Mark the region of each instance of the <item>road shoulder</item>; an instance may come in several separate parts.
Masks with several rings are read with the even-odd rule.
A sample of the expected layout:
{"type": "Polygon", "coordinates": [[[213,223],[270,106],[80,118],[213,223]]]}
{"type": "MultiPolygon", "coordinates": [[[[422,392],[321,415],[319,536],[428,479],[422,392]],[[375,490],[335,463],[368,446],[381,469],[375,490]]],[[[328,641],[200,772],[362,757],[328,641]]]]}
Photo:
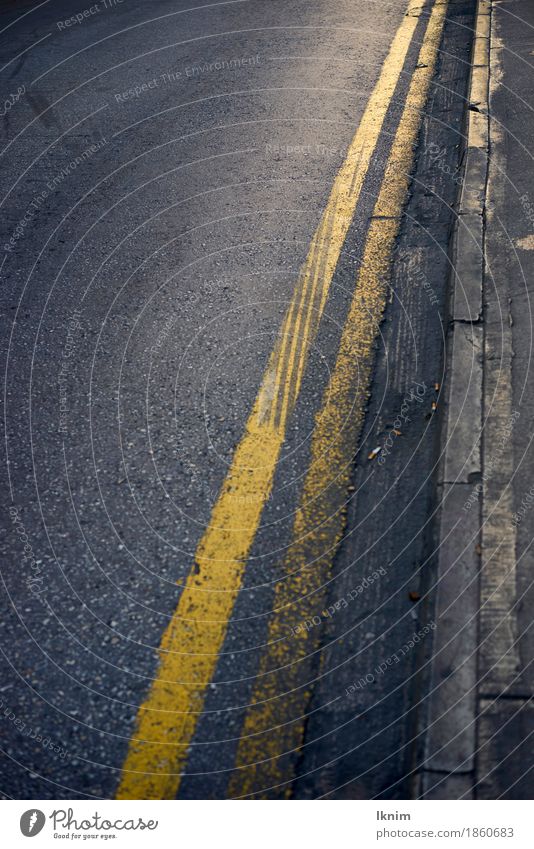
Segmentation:
{"type": "MultiPolygon", "coordinates": [[[[527,184],[533,160],[523,145],[532,124],[532,108],[514,91],[528,91],[527,47],[534,42],[528,34],[534,18],[526,4],[478,2],[469,102],[466,158],[453,246],[452,305],[448,368],[448,401],[444,415],[442,441],[441,505],[438,534],[437,625],[432,664],[432,681],[420,793],[423,799],[531,798],[527,748],[533,729],[527,623],[520,620],[532,585],[529,579],[531,534],[520,542],[517,508],[528,487],[524,478],[531,438],[526,422],[531,408],[524,372],[532,335],[527,271],[532,264],[532,254],[516,249],[528,243],[527,184]]],[[[527,514],[523,534],[533,519],[527,514]]]]}

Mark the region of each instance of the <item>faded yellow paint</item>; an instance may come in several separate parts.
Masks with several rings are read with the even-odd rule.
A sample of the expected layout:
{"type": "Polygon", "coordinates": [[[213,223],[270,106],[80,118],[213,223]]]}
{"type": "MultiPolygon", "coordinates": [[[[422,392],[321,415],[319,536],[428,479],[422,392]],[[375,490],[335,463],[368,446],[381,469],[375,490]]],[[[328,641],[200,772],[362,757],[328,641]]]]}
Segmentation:
{"type": "Polygon", "coordinates": [[[367,104],[366,109],[343,164],[336,177],[328,201],[301,272],[281,334],[282,338],[275,364],[274,392],[272,422],[284,430],[300,389],[304,369],[310,347],[320,322],[341,249],[354,214],[355,207],[376,146],[387,110],[391,102],[420,13],[420,6],[413,0],[407,10],[414,13],[405,17],[394,39],[377,83],[367,104]]]}
{"type": "Polygon", "coordinates": [[[476,36],[474,45],[473,58],[473,65],[478,66],[487,66],[489,57],[488,54],[489,40],[487,36],[476,36]]]}
{"type": "Polygon", "coordinates": [[[468,141],[468,146],[480,149],[487,149],[489,132],[487,112],[489,79],[490,31],[490,22],[489,5],[482,0],[478,1],[476,18],[469,100],[472,107],[476,107],[480,111],[470,110],[467,135],[468,141]]]}
{"type": "Polygon", "coordinates": [[[344,162],[334,182],[331,194],[302,270],[277,343],[270,358],[259,393],[195,557],[195,561],[171,621],[161,640],[159,666],[146,699],[139,709],[117,793],[117,799],[170,799],[176,796],[190,744],[240,586],[247,557],[259,525],[262,509],[268,499],[287,421],[297,398],[310,347],[317,331],[339,255],[400,74],[417,24],[417,0],[410,0],[409,9],[396,34],[344,162]]]}
{"type": "Polygon", "coordinates": [[[521,249],[526,250],[534,250],[534,235],[531,234],[516,240],[516,246],[521,249]]]}
{"type": "Polygon", "coordinates": [[[471,81],[471,91],[470,102],[478,111],[472,109],[469,113],[468,132],[468,147],[476,148],[486,150],[488,145],[488,121],[486,104],[489,79],[488,65],[473,66],[471,81]]]}
{"type": "Polygon", "coordinates": [[[392,253],[399,226],[413,160],[413,152],[437,57],[447,5],[441,4],[433,8],[403,113],[394,140],[368,234],[354,297],[344,328],[335,367],[324,397],[324,404],[317,417],[312,437],[310,465],[304,483],[292,535],[293,542],[287,552],[275,594],[265,650],[262,655],[250,707],[246,715],[229,792],[232,797],[253,796],[267,798],[289,795],[294,763],[286,754],[298,751],[304,741],[304,726],[310,694],[298,664],[320,648],[320,628],[293,627],[313,619],[325,607],[324,589],[331,575],[332,562],[344,529],[346,501],[354,454],[364,417],[371,376],[374,343],[385,305],[392,253]]]}
{"type": "Polygon", "coordinates": [[[483,4],[479,2],[477,10],[477,16],[475,24],[475,37],[484,37],[489,39],[490,35],[490,22],[491,18],[489,12],[482,9],[483,4]]]}

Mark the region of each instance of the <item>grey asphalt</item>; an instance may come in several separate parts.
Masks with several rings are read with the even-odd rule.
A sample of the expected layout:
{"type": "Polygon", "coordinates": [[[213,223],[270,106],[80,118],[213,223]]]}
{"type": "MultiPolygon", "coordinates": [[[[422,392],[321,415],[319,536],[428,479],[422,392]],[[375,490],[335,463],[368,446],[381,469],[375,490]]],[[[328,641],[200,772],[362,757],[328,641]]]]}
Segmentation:
{"type": "MultiPolygon", "coordinates": [[[[156,669],[156,650],[247,417],[296,279],[336,174],[405,10],[404,0],[386,2],[246,0],[208,5],[174,2],[94,4],[5,2],[1,8],[3,93],[11,102],[2,120],[2,323],[5,417],[0,644],[1,793],[12,798],[113,798],[138,706],[156,669]]],[[[380,566],[387,576],[324,628],[325,651],[292,793],[295,797],[404,798],[412,796],[421,738],[421,699],[428,685],[425,668],[430,642],[367,688],[329,708],[332,696],[375,668],[432,618],[432,524],[438,429],[431,402],[439,402],[449,266],[447,251],[456,186],[439,162],[458,167],[474,2],[452,2],[439,71],[444,85],[433,87],[397,257],[391,302],[382,330],[368,421],[354,466],[357,490],[330,591],[335,601],[380,566]],[[406,395],[417,382],[426,385],[423,403],[378,476],[366,453],[384,438],[406,395]],[[436,166],[435,144],[445,153],[436,166]]],[[[179,795],[185,798],[224,798],[265,631],[277,561],[287,542],[315,414],[334,358],[373,199],[409,77],[403,75],[343,255],[284,449],[283,479],[269,503],[193,744],[179,795]]]]}

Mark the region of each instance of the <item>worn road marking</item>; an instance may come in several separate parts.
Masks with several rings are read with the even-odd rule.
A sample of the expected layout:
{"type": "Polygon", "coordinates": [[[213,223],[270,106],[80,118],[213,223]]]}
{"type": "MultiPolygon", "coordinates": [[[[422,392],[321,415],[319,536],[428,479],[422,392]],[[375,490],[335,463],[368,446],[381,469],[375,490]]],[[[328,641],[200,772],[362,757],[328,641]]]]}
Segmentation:
{"type": "Polygon", "coordinates": [[[230,780],[229,795],[235,797],[250,795],[268,798],[290,795],[296,756],[304,740],[304,726],[310,695],[310,679],[318,667],[311,657],[320,647],[321,627],[297,628],[321,612],[325,603],[324,586],[330,576],[333,559],[344,530],[345,507],[355,451],[364,417],[372,369],[374,343],[385,305],[393,249],[400,225],[421,117],[434,71],[446,12],[446,4],[438,4],[433,8],[402,116],[393,143],[367,237],[353,301],[344,327],[336,364],[313,430],[310,465],[303,486],[292,535],[293,542],[287,551],[275,591],[271,618],[250,707],[246,716],[236,760],[236,771],[230,780]]]}
{"type": "Polygon", "coordinates": [[[326,207],[309,250],[276,345],[272,353],[254,405],[205,532],[197,548],[195,562],[170,623],[161,639],[159,668],[146,699],[140,707],[117,791],[117,799],[175,799],[195,728],[241,583],[246,561],[260,522],[262,510],[270,494],[274,473],[285,434],[286,423],[297,398],[308,353],[320,321],[338,259],[403,66],[421,11],[420,0],[410,0],[408,11],[396,33],[342,167],[338,172],[326,207]]]}

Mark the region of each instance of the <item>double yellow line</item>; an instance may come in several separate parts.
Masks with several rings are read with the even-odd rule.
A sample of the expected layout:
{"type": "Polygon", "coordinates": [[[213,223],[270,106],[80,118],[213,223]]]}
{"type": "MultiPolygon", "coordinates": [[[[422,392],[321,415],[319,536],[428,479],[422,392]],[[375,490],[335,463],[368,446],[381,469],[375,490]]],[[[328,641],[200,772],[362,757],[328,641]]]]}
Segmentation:
{"type": "MultiPolygon", "coordinates": [[[[243,577],[245,566],[271,487],[288,420],[297,399],[310,347],[316,335],[342,247],[418,22],[421,0],[412,0],[396,34],[343,165],[337,175],[325,210],[316,232],[242,438],[237,448],[177,607],[161,641],[159,667],[145,702],[140,707],[116,795],[123,799],[175,799],[187,755],[243,577]]],[[[349,469],[363,415],[372,361],[372,348],[385,303],[386,279],[406,191],[420,119],[434,69],[447,3],[434,3],[419,58],[393,145],[368,235],[354,298],[344,329],[337,361],[325,398],[329,400],[318,415],[312,441],[312,461],[306,477],[285,566],[289,578],[277,584],[275,610],[285,605],[321,605],[320,590],[343,529],[343,504],[349,479],[349,469]],[[305,567],[319,557],[310,570],[305,567]]],[[[281,666],[288,668],[309,649],[304,639],[289,648],[280,633],[280,618],[273,614],[267,648],[261,660],[260,675],[245,725],[236,765],[246,767],[236,772],[230,790],[236,796],[287,779],[277,771],[276,756],[287,745],[286,752],[302,743],[302,719],[308,696],[302,689],[296,702],[288,698],[280,709],[278,677],[261,675],[281,666]],[[288,735],[278,728],[288,717],[288,735]]]]}
{"type": "Polygon", "coordinates": [[[311,694],[306,677],[313,668],[309,658],[320,648],[321,629],[300,627],[290,637],[289,623],[301,624],[312,620],[325,606],[325,591],[336,549],[342,537],[345,523],[345,508],[352,472],[353,459],[364,417],[372,371],[374,342],[385,305],[392,253],[399,228],[422,113],[435,66],[446,8],[442,3],[433,9],[389,157],[367,237],[354,296],[344,327],[335,367],[324,395],[325,402],[317,417],[312,438],[310,466],[303,484],[290,545],[274,593],[273,612],[250,706],[243,726],[235,764],[237,768],[230,781],[228,794],[234,797],[252,795],[271,798],[290,795],[295,756],[304,741],[304,724],[311,694]]]}

